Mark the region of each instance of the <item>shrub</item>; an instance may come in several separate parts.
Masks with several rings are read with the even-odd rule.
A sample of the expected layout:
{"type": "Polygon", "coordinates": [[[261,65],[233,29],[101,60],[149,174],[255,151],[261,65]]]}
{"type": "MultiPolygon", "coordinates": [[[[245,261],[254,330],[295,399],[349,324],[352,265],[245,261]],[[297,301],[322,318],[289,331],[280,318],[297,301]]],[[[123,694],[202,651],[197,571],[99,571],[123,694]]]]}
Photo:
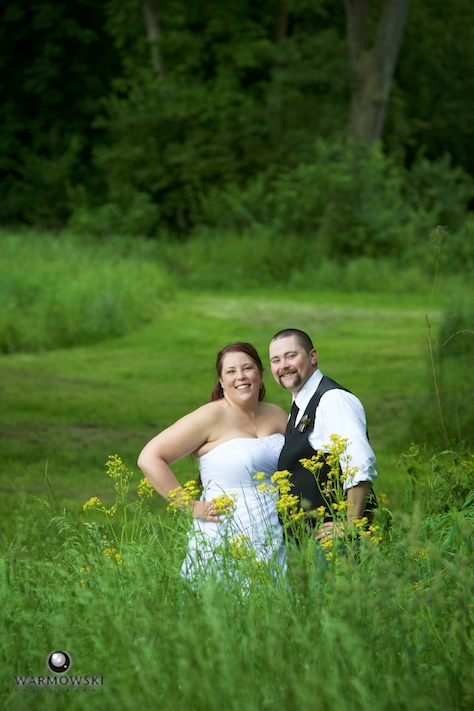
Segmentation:
{"type": "Polygon", "coordinates": [[[428,337],[431,341],[432,358],[427,364],[430,396],[414,404],[410,425],[411,432],[416,432],[416,442],[437,446],[442,443],[446,445],[452,442],[474,442],[474,416],[471,405],[474,395],[474,380],[472,374],[472,365],[474,354],[474,302],[457,294],[450,299],[436,328],[431,325],[428,337]]]}
{"type": "Polygon", "coordinates": [[[466,297],[460,297],[448,303],[439,331],[437,342],[438,360],[439,369],[438,374],[444,421],[448,424],[448,432],[450,436],[459,440],[466,439],[471,440],[474,429],[474,415],[471,405],[474,399],[474,381],[472,367],[474,360],[474,299],[466,297]]]}
{"type": "Polygon", "coordinates": [[[367,146],[344,140],[317,141],[311,159],[290,169],[270,170],[248,183],[244,191],[232,186],[219,192],[215,190],[203,200],[204,219],[215,224],[220,223],[236,229],[257,224],[266,225],[275,235],[298,234],[317,242],[319,253],[333,256],[376,255],[395,253],[406,238],[407,226],[416,216],[403,198],[403,173],[382,152],[379,146],[367,146]]]}
{"type": "Polygon", "coordinates": [[[149,247],[141,243],[112,241],[88,243],[66,235],[54,236],[30,232],[22,234],[1,233],[0,237],[2,245],[1,268],[0,351],[7,353],[18,351],[31,351],[95,343],[107,338],[124,335],[153,317],[172,291],[171,282],[155,255],[150,259],[146,251],[149,247]]]}
{"type": "Polygon", "coordinates": [[[427,228],[433,225],[433,221],[443,226],[449,230],[456,230],[461,228],[466,218],[466,212],[470,202],[474,197],[474,179],[460,166],[454,166],[448,153],[437,159],[429,160],[421,153],[412,164],[406,173],[405,192],[412,205],[426,215],[427,228]]]}

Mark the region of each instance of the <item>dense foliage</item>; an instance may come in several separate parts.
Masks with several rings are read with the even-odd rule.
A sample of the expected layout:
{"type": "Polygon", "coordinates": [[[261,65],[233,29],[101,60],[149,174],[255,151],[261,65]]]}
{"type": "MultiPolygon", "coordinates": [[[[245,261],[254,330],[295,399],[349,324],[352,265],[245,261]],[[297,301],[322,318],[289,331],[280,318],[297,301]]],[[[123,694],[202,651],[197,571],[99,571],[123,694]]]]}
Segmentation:
{"type": "Polygon", "coordinates": [[[2,4],[0,27],[1,105],[0,156],[0,188],[2,195],[0,219],[4,222],[19,221],[56,227],[63,225],[75,207],[75,188],[81,184],[86,190],[94,185],[91,163],[95,132],[93,125],[103,97],[108,93],[111,80],[120,69],[119,57],[112,43],[104,40],[104,14],[102,5],[89,0],[75,0],[59,3],[52,1],[29,0],[24,3],[8,2],[2,4]]]}
{"type": "MultiPolygon", "coordinates": [[[[200,227],[265,223],[275,235],[296,231],[310,236],[333,255],[395,253],[422,238],[440,223],[451,230],[460,228],[473,195],[472,110],[472,5],[466,0],[453,12],[441,2],[427,6],[417,0],[411,4],[386,123],[383,149],[349,145],[344,141],[351,88],[351,73],[346,36],[344,4],[341,0],[289,0],[285,3],[208,1],[195,5],[177,0],[155,2],[71,0],[68,4],[30,0],[21,4],[5,2],[0,25],[2,80],[2,113],[0,179],[2,224],[20,222],[59,228],[69,223],[76,229],[97,234],[160,235],[171,230],[185,235],[200,227]],[[145,21],[145,4],[153,16],[145,21]]],[[[374,24],[382,2],[372,7],[374,24]]]]}

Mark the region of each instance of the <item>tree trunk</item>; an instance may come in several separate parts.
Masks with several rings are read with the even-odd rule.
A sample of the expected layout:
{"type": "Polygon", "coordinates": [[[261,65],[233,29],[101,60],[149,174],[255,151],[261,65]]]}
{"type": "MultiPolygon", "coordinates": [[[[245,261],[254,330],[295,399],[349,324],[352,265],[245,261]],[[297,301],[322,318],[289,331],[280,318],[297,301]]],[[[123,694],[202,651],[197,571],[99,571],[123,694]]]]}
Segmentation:
{"type": "Polygon", "coordinates": [[[375,40],[371,43],[369,35],[369,9],[367,0],[344,0],[349,48],[353,80],[348,128],[349,133],[358,140],[369,142],[377,141],[382,135],[392,82],[399,54],[409,7],[409,0],[386,0],[376,31],[375,40]]]}
{"type": "Polygon", "coordinates": [[[275,42],[278,44],[287,38],[288,34],[289,22],[289,12],[285,1],[280,3],[278,11],[275,34],[275,42]]]}
{"type": "Polygon", "coordinates": [[[164,75],[165,71],[162,62],[158,46],[158,41],[162,34],[161,28],[158,17],[158,9],[155,0],[143,0],[142,4],[142,8],[147,34],[147,40],[150,47],[152,67],[155,73],[159,75],[164,75]]]}

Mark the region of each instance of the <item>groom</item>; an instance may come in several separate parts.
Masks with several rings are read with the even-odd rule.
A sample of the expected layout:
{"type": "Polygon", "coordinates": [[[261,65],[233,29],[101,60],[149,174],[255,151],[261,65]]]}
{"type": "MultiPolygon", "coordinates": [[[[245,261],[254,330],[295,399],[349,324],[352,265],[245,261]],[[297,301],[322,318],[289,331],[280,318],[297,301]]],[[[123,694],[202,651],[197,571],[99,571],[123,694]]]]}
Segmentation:
{"type": "Polygon", "coordinates": [[[343,483],[348,502],[347,513],[349,525],[354,519],[364,516],[370,518],[376,505],[372,484],[378,475],[375,466],[376,458],[367,438],[365,410],[358,398],[334,381],[324,376],[318,368],[318,355],[308,334],[297,329],[285,329],[274,335],[270,343],[269,354],[272,374],[277,382],[292,393],[293,401],[285,435],[285,442],[279,460],[279,469],[291,471],[292,492],[300,497],[302,509],[309,512],[323,505],[326,509],[324,524],[316,533],[316,539],[338,537],[332,518],[327,510],[327,503],[321,491],[326,484],[329,467],[325,461],[317,476],[304,468],[300,462],[302,458],[310,458],[321,450],[327,454],[330,435],[336,434],[348,440],[346,452],[349,462],[341,462],[342,474],[347,464],[352,470],[357,469],[354,475],[346,478],[343,483]]]}

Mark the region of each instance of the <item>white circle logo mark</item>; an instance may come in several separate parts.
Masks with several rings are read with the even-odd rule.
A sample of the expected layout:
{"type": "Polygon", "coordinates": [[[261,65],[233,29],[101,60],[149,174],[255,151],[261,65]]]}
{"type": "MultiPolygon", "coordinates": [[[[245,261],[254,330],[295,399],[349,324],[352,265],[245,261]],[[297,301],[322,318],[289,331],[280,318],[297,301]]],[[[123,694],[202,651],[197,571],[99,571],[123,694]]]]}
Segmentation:
{"type": "Polygon", "coordinates": [[[47,663],[50,670],[55,673],[64,673],[70,668],[71,664],[71,658],[66,652],[62,651],[54,651],[49,655],[47,663]]]}

